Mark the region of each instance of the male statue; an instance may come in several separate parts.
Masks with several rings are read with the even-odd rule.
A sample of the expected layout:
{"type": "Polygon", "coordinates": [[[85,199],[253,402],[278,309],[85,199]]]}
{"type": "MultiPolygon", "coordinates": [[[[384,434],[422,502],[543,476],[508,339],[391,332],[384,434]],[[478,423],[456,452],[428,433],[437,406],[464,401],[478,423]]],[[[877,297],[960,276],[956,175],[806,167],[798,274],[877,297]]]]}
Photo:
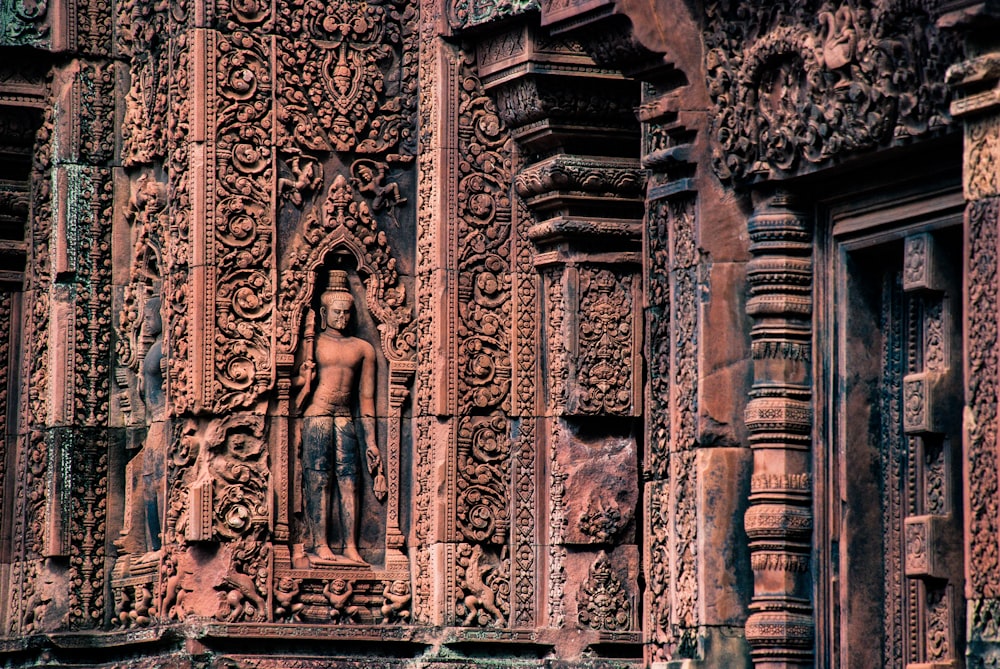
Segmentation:
{"type": "Polygon", "coordinates": [[[320,331],[311,350],[306,340],[306,356],[295,384],[301,386],[296,403],[298,408],[305,407],[302,428],[302,457],[305,548],[311,566],[366,565],[357,549],[359,518],[359,444],[352,412],[356,396],[365,440],[367,466],[372,477],[375,496],[381,501],[386,497],[387,489],[375,433],[375,350],[367,341],[345,334],[352,314],[353,299],[348,287],[347,272],[340,270],[330,270],[328,288],[321,294],[319,311],[320,331]],[[342,555],[335,555],[329,545],[329,527],[332,520],[339,520],[344,547],[342,555]],[[338,517],[332,516],[334,483],[339,500],[338,517]]]}
{"type": "Polygon", "coordinates": [[[131,499],[127,499],[126,522],[116,545],[122,552],[141,556],[140,562],[158,558],[161,545],[162,500],[165,472],[167,430],[164,385],[165,358],[163,350],[163,334],[160,297],[154,294],[144,305],[139,338],[148,348],[142,359],[138,377],[138,389],[145,407],[147,429],[141,450],[128,465],[126,477],[132,479],[131,499]]]}

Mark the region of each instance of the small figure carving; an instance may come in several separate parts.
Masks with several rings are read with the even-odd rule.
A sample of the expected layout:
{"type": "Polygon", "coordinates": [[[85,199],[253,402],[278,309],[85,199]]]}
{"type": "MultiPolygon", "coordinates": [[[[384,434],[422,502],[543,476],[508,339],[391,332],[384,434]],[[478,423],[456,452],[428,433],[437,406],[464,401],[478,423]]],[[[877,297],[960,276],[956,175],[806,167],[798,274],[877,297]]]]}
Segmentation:
{"type": "Polygon", "coordinates": [[[274,594],[275,604],[274,614],[276,619],[284,619],[290,621],[298,621],[302,619],[300,613],[304,607],[304,603],[298,600],[300,593],[299,580],[288,577],[281,577],[275,586],[275,590],[274,594]]]}
{"type": "Polygon", "coordinates": [[[821,49],[818,54],[822,63],[830,70],[838,73],[838,81],[835,86],[839,89],[850,84],[850,73],[842,70],[854,60],[857,41],[857,35],[854,24],[854,16],[851,9],[848,5],[843,5],[835,14],[829,10],[819,13],[819,19],[823,27],[820,35],[821,49]]]}
{"type": "Polygon", "coordinates": [[[128,628],[131,621],[132,601],[128,594],[128,587],[122,587],[117,590],[115,602],[114,616],[112,622],[115,627],[128,628]]]}
{"type": "Polygon", "coordinates": [[[352,166],[353,181],[358,191],[372,197],[371,207],[373,211],[378,212],[385,210],[391,218],[395,227],[399,225],[394,212],[396,207],[404,204],[407,200],[401,196],[398,184],[394,182],[386,182],[387,176],[387,168],[385,164],[366,159],[362,159],[354,162],[352,166]]]}
{"type": "Polygon", "coordinates": [[[331,606],[330,617],[336,622],[354,620],[360,611],[360,607],[349,605],[349,601],[354,592],[352,583],[344,579],[338,578],[327,582],[324,588],[323,593],[331,606]]]}
{"type": "Polygon", "coordinates": [[[294,178],[283,177],[278,179],[278,191],[296,206],[300,207],[303,202],[303,192],[315,190],[322,184],[322,176],[318,170],[318,166],[315,160],[297,155],[293,155],[288,162],[289,168],[294,178]]]}
{"type": "Polygon", "coordinates": [[[161,578],[164,584],[161,610],[166,619],[175,619],[182,622],[186,617],[187,613],[184,601],[188,591],[184,586],[184,578],[189,572],[184,564],[184,557],[180,565],[172,559],[164,559],[161,568],[161,578]]]}
{"type": "Polygon", "coordinates": [[[41,589],[33,594],[25,606],[25,615],[23,621],[23,626],[26,631],[42,631],[45,627],[47,611],[52,601],[52,596],[49,588],[44,586],[41,589]]]}
{"type": "Polygon", "coordinates": [[[140,626],[144,626],[149,625],[152,621],[152,616],[151,612],[153,601],[153,596],[147,585],[144,584],[135,586],[135,601],[134,606],[129,616],[135,625],[140,626]]]}
{"type": "Polygon", "coordinates": [[[357,397],[365,442],[365,453],[376,499],[383,501],[388,493],[376,439],[375,424],[375,350],[367,341],[346,334],[354,303],[345,270],[331,270],[328,287],[321,296],[319,314],[322,329],[311,348],[306,338],[307,356],[294,383],[301,388],[295,400],[297,408],[305,407],[302,432],[302,492],[304,504],[304,547],[312,566],[366,565],[357,549],[358,523],[359,444],[351,407],[357,397]],[[344,547],[342,555],[335,555],[329,545],[328,526],[332,518],[331,507],[334,481],[339,498],[339,519],[344,547]]]}
{"type": "Polygon", "coordinates": [[[407,622],[410,616],[409,606],[411,599],[411,594],[409,582],[405,580],[396,580],[391,582],[387,582],[383,591],[384,603],[380,610],[382,615],[382,624],[387,624],[394,621],[407,622]]]}
{"type": "Polygon", "coordinates": [[[265,603],[258,593],[253,578],[231,567],[224,578],[222,587],[230,587],[223,599],[222,607],[217,617],[228,622],[236,622],[245,619],[255,621],[263,619],[265,612],[265,603]]]}
{"type": "Polygon", "coordinates": [[[472,546],[472,553],[465,571],[463,589],[468,593],[464,600],[468,613],[462,625],[469,626],[475,624],[483,611],[493,617],[493,624],[500,624],[504,616],[496,605],[496,595],[489,585],[486,580],[493,567],[482,564],[483,550],[481,546],[477,544],[472,546]]]}

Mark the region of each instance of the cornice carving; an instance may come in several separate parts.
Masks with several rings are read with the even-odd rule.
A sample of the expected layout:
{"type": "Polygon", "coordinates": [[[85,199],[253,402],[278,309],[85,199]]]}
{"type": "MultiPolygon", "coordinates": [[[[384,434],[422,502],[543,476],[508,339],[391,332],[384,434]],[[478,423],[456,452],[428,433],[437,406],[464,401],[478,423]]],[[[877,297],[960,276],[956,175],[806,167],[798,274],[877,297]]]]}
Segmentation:
{"type": "Polygon", "coordinates": [[[642,196],[645,183],[645,176],[636,160],[577,156],[565,154],[559,154],[541,162],[531,165],[518,174],[514,180],[515,189],[520,196],[529,199],[555,191],[566,192],[576,192],[620,198],[637,198],[642,196]]]}
{"type": "Polygon", "coordinates": [[[538,10],[540,6],[539,0],[453,0],[449,5],[447,13],[449,23],[452,29],[457,30],[467,29],[538,10]]]}

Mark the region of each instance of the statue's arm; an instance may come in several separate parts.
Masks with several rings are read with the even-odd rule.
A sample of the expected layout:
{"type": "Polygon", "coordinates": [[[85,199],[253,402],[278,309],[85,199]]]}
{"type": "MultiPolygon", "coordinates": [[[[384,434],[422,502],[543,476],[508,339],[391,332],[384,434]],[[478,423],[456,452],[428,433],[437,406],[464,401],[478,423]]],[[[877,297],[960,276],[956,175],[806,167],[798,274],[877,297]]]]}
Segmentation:
{"type": "Polygon", "coordinates": [[[375,392],[376,376],[375,372],[376,362],[374,349],[369,343],[365,342],[362,360],[362,365],[359,389],[359,399],[362,425],[365,433],[366,455],[369,472],[373,479],[373,490],[377,499],[384,500],[387,494],[387,486],[380,453],[378,449],[376,435],[375,392]]]}
{"type": "Polygon", "coordinates": [[[306,357],[299,368],[299,374],[292,381],[292,385],[299,389],[295,396],[294,402],[296,411],[300,410],[311,393],[315,372],[315,363],[313,357],[313,352],[311,347],[307,348],[306,357]]]}

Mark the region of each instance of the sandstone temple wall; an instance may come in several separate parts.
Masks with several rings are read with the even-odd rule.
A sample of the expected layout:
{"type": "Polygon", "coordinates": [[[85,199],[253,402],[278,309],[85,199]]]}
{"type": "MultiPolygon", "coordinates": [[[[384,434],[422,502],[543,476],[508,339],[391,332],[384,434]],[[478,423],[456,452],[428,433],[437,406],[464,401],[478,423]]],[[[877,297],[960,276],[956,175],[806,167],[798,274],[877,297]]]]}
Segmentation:
{"type": "Polygon", "coordinates": [[[965,0],[262,0],[0,0],[0,660],[5,666],[234,668],[413,667],[1000,667],[1000,466],[998,413],[999,8],[965,0]]]}

